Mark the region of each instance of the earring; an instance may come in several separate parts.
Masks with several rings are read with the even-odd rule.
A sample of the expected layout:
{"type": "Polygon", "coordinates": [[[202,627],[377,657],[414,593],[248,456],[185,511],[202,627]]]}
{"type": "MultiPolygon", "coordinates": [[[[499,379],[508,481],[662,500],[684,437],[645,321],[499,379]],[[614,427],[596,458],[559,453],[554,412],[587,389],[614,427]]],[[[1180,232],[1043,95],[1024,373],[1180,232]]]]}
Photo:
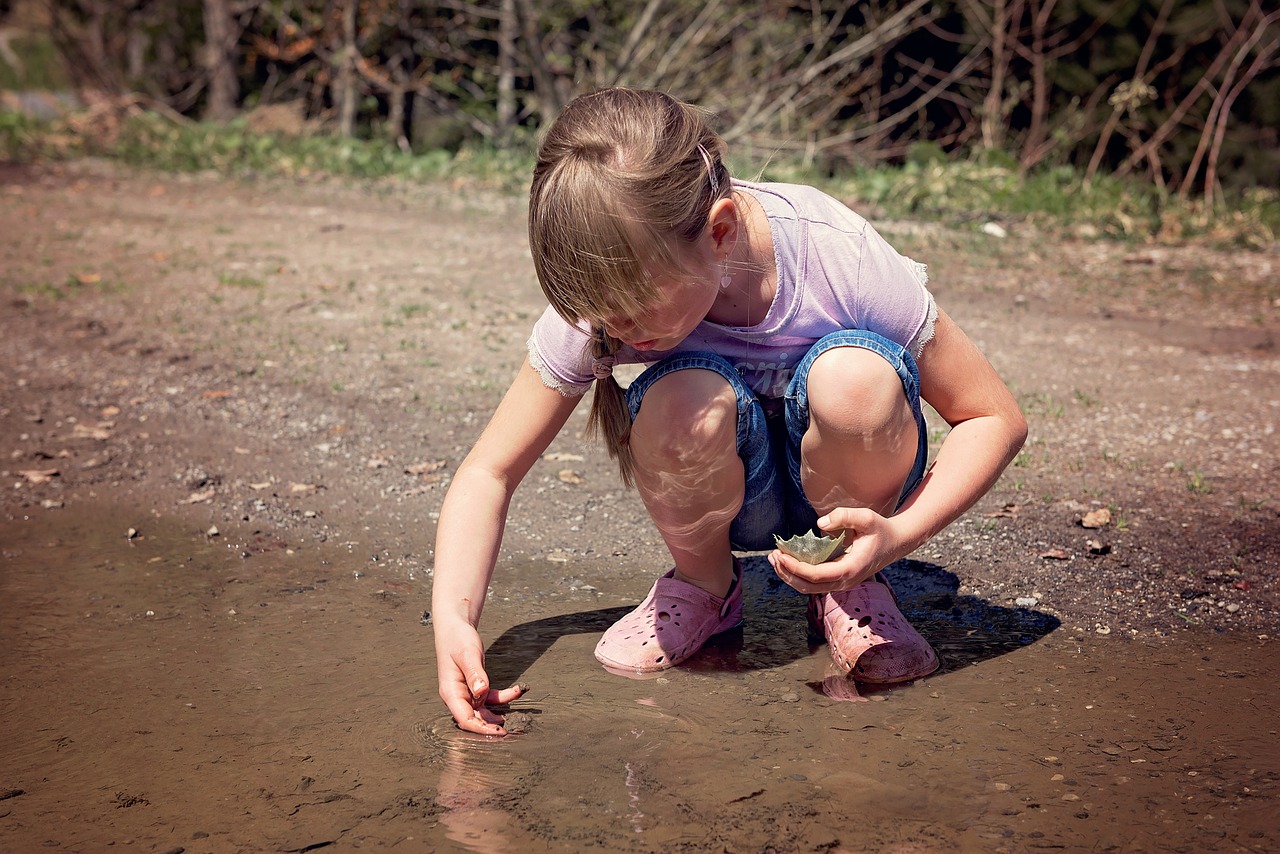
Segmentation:
{"type": "Polygon", "coordinates": [[[732,277],[729,272],[727,259],[723,262],[722,271],[722,275],[720,279],[720,286],[721,290],[725,290],[729,288],[732,283],[732,277]]]}

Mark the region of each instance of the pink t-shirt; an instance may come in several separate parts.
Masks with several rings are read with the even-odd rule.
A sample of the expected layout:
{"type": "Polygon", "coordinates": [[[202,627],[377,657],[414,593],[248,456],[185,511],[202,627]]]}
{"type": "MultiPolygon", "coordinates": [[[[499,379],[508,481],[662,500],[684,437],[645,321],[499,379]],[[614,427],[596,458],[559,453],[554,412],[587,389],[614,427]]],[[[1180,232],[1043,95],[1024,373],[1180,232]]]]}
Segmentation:
{"type": "MultiPolygon", "coordinates": [[[[807,186],[784,184],[757,184],[735,181],[735,187],[752,195],[762,205],[771,226],[778,278],[777,291],[769,311],[758,324],[740,328],[704,321],[673,350],[641,352],[625,346],[616,353],[617,364],[653,362],[672,353],[695,351],[717,353],[732,362],[751,389],[763,397],[782,397],[798,361],[821,336],[843,329],[868,330],[903,345],[916,357],[932,335],[937,310],[927,287],[926,267],[896,252],[863,218],[823,192],[807,186]]],[[[536,323],[528,343],[530,359],[546,385],[568,396],[582,395],[593,382],[588,328],[568,324],[549,306],[536,323]]]]}

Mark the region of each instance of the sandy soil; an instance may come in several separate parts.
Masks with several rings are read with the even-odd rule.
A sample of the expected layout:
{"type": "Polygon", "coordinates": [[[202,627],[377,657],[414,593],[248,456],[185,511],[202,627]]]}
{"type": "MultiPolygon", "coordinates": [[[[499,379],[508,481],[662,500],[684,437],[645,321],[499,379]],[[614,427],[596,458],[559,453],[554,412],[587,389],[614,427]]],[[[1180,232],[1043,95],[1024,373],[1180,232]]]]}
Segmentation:
{"type": "MultiPolygon", "coordinates": [[[[89,161],[54,167],[0,165],[0,411],[4,686],[0,701],[13,741],[0,776],[0,840],[87,850],[119,840],[156,850],[307,850],[318,843],[385,844],[408,837],[476,850],[512,834],[567,851],[578,832],[618,850],[753,848],[830,849],[859,843],[829,828],[832,810],[765,782],[695,810],[712,830],[696,839],[658,835],[650,818],[616,839],[617,810],[639,792],[683,793],[690,785],[611,747],[608,772],[626,785],[573,828],[554,821],[564,781],[528,747],[496,759],[451,735],[435,695],[428,622],[433,525],[445,486],[523,356],[524,339],[542,305],[524,240],[522,200],[472,188],[143,174],[89,161]],[[130,784],[56,773],[77,739],[130,784]],[[72,712],[76,697],[113,717],[92,739],[72,712]],[[724,803],[769,802],[773,824],[748,824],[724,803]],[[373,754],[399,769],[391,778],[355,771],[373,754]],[[245,701],[268,736],[227,712],[245,701]],[[323,705],[326,684],[352,706],[347,714],[323,705]],[[163,713],[129,704],[129,696],[162,700],[163,713]],[[299,820],[299,811],[324,814],[327,830],[299,820]],[[331,760],[323,776],[306,768],[321,752],[331,760]],[[296,671],[312,655],[325,674],[296,671]],[[445,785],[460,775],[494,785],[445,785]],[[220,714],[191,730],[192,714],[220,714]],[[233,628],[253,623],[252,644],[233,628]],[[158,675],[135,684],[137,666],[158,675]],[[177,813],[204,821],[177,827],[177,813]]],[[[1020,697],[1049,689],[1024,674],[1093,656],[1082,690],[1114,697],[1105,662],[1120,657],[1149,676],[1172,663],[1241,708],[1264,709],[1273,700],[1280,569],[1280,350],[1280,252],[1118,244],[1054,237],[1013,222],[1008,238],[908,223],[879,224],[904,251],[929,264],[935,293],[1008,380],[1031,419],[1031,441],[988,498],[897,570],[921,625],[943,646],[961,705],[994,702],[989,677],[1020,697]]],[[[621,690],[631,714],[677,702],[646,684],[602,680],[590,659],[590,639],[667,564],[636,496],[622,491],[604,454],[581,438],[585,405],[516,496],[485,634],[500,676],[540,671],[561,693],[535,700],[526,745],[552,730],[545,719],[568,708],[619,723],[605,696],[621,690]]],[[[737,665],[697,667],[670,680],[728,698],[677,729],[709,751],[727,708],[768,708],[762,730],[795,756],[874,707],[872,729],[914,709],[900,692],[876,704],[836,704],[804,688],[824,651],[779,653],[750,628],[737,665]],[[843,726],[782,737],[797,703],[818,703],[843,726]]],[[[982,823],[937,790],[938,827],[967,828],[950,838],[921,824],[863,839],[865,850],[991,850],[982,823]]],[[[1158,759],[1172,734],[1119,734],[1162,709],[1173,719],[1204,702],[1201,687],[1118,702],[1108,730],[1122,757],[1140,749],[1158,759]]],[[[1237,778],[1197,794],[1219,804],[1273,805],[1280,761],[1247,745],[1204,760],[1240,765],[1237,778]]],[[[1081,820],[1038,825],[1026,803],[1002,813],[990,799],[1024,785],[984,771],[982,815],[1006,815],[995,834],[1016,851],[1081,820]]],[[[1035,768],[1048,768],[1057,719],[1029,712],[1017,722],[1035,768]]],[[[1236,830],[1210,839],[1223,850],[1262,850],[1278,842],[1246,808],[1236,830]]],[[[756,564],[760,624],[789,624],[788,602],[756,564]]],[[[972,751],[932,770],[953,782],[981,762],[982,733],[954,730],[972,751]]],[[[887,815],[907,816],[925,803],[904,777],[887,815]]],[[[1182,810],[1173,823],[1191,850],[1204,850],[1205,830],[1182,810]]],[[[1159,783],[1128,803],[1184,797],[1159,783]]],[[[1265,718],[1244,716],[1239,739],[1266,732],[1265,718]]],[[[883,761],[902,744],[889,736],[868,749],[883,761]]],[[[1206,758],[1217,737],[1210,727],[1196,743],[1206,758]]]]}

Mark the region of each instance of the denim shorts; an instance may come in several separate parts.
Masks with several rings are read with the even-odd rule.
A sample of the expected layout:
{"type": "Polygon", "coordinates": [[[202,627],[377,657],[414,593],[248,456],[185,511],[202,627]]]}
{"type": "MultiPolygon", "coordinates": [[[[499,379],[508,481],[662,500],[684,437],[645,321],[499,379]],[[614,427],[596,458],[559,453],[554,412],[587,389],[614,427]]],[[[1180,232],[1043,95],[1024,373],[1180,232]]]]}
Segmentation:
{"type": "Polygon", "coordinates": [[[879,354],[895,368],[916,420],[918,435],[915,463],[900,493],[899,504],[918,486],[923,477],[928,451],[927,432],[921,406],[918,368],[907,349],[870,331],[842,330],[829,334],[814,343],[797,365],[788,386],[780,415],[767,416],[765,407],[727,359],[711,352],[686,352],[670,355],[648,367],[627,389],[627,400],[632,419],[636,417],[646,392],[657,381],[671,372],[688,369],[712,370],[727,379],[737,398],[737,451],[745,466],[745,500],[730,529],[730,541],[737,551],[760,551],[774,548],[773,534],[784,538],[816,528],[817,514],[803,492],[800,474],[800,442],[809,425],[809,400],[808,375],[815,358],[834,347],[859,347],[879,354]]]}

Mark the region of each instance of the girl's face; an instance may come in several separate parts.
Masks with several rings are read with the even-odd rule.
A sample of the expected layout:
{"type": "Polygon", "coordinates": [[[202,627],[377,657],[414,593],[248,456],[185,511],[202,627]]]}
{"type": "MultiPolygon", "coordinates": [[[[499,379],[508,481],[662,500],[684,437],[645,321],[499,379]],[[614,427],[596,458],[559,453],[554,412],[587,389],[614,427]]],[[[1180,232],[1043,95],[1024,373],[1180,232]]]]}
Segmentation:
{"type": "Polygon", "coordinates": [[[602,322],[608,334],[637,350],[670,350],[685,339],[710,311],[719,291],[717,284],[711,277],[667,276],[654,277],[653,286],[658,298],[648,309],[629,317],[603,317],[602,322]]]}

